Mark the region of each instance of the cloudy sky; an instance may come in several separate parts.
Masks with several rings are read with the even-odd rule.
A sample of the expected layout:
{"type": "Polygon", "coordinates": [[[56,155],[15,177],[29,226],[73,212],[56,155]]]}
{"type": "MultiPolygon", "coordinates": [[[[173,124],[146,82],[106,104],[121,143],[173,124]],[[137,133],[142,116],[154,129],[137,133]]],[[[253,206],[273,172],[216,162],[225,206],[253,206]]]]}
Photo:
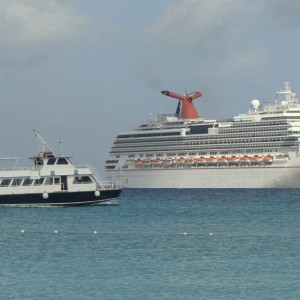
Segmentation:
{"type": "Polygon", "coordinates": [[[283,81],[290,81],[295,92],[300,91],[300,74],[298,70],[300,47],[300,0],[292,0],[109,0],[0,0],[0,125],[1,143],[0,156],[17,156],[25,159],[39,149],[31,130],[36,129],[44,136],[55,151],[59,151],[59,141],[62,141],[65,154],[72,154],[76,163],[91,162],[104,177],[104,164],[115,135],[121,130],[128,130],[149,118],[149,114],[174,113],[177,102],[160,94],[161,90],[166,89],[183,94],[186,87],[188,91],[201,90],[204,96],[195,102],[199,113],[202,117],[227,118],[247,111],[251,100],[255,98],[270,102],[275,100],[275,92],[283,86],[283,81]]]}

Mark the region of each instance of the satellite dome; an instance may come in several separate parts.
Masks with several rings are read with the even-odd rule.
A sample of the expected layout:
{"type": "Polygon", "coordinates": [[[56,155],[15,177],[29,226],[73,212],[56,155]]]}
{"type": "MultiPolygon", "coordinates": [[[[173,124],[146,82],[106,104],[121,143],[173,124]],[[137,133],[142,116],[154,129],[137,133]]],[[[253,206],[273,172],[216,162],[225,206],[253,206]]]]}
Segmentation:
{"type": "Polygon", "coordinates": [[[261,102],[257,99],[255,99],[251,101],[251,104],[254,109],[257,109],[259,107],[260,103],[261,102]]]}
{"type": "Polygon", "coordinates": [[[282,102],[281,100],[281,106],[287,106],[287,101],[283,100],[282,102]]]}

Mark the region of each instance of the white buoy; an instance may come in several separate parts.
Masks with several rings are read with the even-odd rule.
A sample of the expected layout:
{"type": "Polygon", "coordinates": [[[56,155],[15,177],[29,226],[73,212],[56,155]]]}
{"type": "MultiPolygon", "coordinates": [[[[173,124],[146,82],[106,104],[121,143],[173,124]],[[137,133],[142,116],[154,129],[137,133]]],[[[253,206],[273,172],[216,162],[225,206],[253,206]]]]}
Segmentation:
{"type": "Polygon", "coordinates": [[[211,232],[208,234],[211,236],[214,234],[211,232]]]}
{"type": "Polygon", "coordinates": [[[98,197],[100,196],[100,191],[96,190],[95,192],[95,196],[98,197]]]}
{"type": "Polygon", "coordinates": [[[21,230],[21,233],[24,233],[25,231],[26,230],[21,230]]]}
{"type": "Polygon", "coordinates": [[[49,195],[47,192],[44,192],[42,195],[43,199],[46,199],[44,200],[48,199],[49,195]]]}
{"type": "Polygon", "coordinates": [[[95,231],[92,233],[96,234],[99,232],[95,231]]]}
{"type": "Polygon", "coordinates": [[[187,235],[187,232],[182,233],[185,235],[187,235]]]}
{"type": "Polygon", "coordinates": [[[56,230],[54,230],[54,233],[57,234],[59,232],[56,230]]]}

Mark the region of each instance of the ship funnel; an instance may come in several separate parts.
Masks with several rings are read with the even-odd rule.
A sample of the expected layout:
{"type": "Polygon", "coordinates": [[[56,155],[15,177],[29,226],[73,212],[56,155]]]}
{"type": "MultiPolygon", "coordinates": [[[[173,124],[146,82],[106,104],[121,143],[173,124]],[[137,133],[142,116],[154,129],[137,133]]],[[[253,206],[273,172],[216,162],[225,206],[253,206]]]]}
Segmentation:
{"type": "Polygon", "coordinates": [[[189,94],[183,95],[176,94],[176,93],[164,90],[165,91],[161,91],[162,94],[171,97],[175,98],[181,101],[181,108],[179,114],[179,118],[186,119],[192,119],[199,118],[199,116],[195,107],[193,103],[193,100],[202,96],[202,93],[198,91],[189,94]]]}

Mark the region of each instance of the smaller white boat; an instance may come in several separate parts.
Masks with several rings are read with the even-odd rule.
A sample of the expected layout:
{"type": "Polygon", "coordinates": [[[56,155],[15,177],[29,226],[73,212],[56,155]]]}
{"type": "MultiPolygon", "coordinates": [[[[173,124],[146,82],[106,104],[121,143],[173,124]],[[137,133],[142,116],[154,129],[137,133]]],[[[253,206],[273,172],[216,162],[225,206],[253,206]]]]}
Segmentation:
{"type": "Polygon", "coordinates": [[[92,166],[88,165],[77,166],[72,164],[69,156],[59,155],[54,155],[52,150],[38,132],[34,131],[35,136],[38,138],[42,146],[42,150],[35,155],[29,158],[32,163],[31,168],[16,168],[19,158],[0,158],[1,161],[12,161],[16,163],[10,168],[0,169],[0,206],[58,206],[81,205],[94,204],[109,201],[118,197],[122,191],[121,186],[114,182],[103,182],[92,166]]]}

